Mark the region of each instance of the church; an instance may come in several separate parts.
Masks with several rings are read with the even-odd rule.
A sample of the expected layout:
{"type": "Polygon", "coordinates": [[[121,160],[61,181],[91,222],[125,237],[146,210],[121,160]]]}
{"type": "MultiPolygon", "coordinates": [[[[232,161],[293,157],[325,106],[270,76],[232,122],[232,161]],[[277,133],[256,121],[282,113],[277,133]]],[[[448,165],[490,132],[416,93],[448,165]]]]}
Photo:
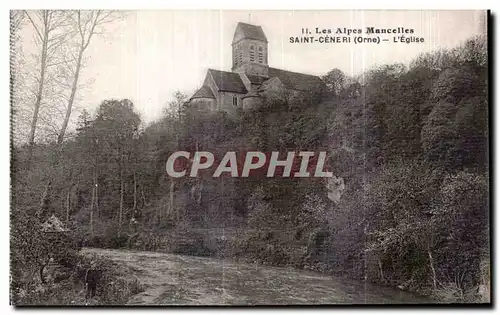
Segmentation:
{"type": "Polygon", "coordinates": [[[200,109],[215,111],[224,111],[230,114],[234,114],[239,110],[244,110],[254,108],[259,105],[264,97],[292,98],[310,95],[321,95],[325,88],[325,84],[318,76],[288,71],[270,67],[268,63],[268,42],[262,27],[245,23],[238,22],[232,42],[232,72],[208,69],[202,87],[195,92],[188,102],[200,109]]]}

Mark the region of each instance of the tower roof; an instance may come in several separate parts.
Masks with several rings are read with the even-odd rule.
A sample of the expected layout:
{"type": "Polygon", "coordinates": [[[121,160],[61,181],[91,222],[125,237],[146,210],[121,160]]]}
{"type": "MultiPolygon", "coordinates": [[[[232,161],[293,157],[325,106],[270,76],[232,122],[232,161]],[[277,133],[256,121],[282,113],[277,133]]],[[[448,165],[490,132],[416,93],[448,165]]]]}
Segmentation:
{"type": "Polygon", "coordinates": [[[233,44],[241,40],[242,39],[251,39],[263,41],[263,42],[267,42],[267,39],[261,26],[254,25],[241,22],[240,21],[237,25],[233,39],[233,44]]]}

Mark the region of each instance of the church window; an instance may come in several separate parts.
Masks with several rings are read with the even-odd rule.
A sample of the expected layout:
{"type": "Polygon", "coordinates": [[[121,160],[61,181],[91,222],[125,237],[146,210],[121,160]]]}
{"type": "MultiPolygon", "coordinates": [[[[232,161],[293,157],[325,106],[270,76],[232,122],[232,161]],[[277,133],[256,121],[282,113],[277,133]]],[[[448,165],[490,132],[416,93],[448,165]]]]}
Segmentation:
{"type": "Polygon", "coordinates": [[[238,50],[236,46],[233,51],[233,66],[237,66],[238,64],[238,50]]]}
{"type": "Polygon", "coordinates": [[[250,47],[250,61],[253,62],[255,61],[255,52],[254,47],[252,44],[250,47]]]}
{"type": "Polygon", "coordinates": [[[236,106],[238,105],[238,100],[237,96],[233,96],[233,105],[236,106]]]}

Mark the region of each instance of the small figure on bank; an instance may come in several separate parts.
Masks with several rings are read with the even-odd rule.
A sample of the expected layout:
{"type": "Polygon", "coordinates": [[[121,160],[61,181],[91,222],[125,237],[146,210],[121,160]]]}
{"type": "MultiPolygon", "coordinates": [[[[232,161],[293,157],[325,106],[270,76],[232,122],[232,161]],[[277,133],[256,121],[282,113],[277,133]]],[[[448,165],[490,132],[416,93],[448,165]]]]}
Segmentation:
{"type": "Polygon", "coordinates": [[[86,302],[89,298],[92,299],[96,294],[97,284],[98,284],[100,276],[100,272],[97,268],[96,262],[92,261],[90,265],[90,268],[87,269],[85,277],[86,293],[86,298],[85,296],[86,302]]]}

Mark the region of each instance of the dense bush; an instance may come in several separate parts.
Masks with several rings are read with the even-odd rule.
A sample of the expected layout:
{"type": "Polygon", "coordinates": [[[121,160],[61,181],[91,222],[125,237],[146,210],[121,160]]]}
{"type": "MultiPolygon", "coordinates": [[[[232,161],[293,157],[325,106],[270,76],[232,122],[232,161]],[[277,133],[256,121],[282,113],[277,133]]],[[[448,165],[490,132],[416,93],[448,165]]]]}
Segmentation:
{"type": "Polygon", "coordinates": [[[143,287],[139,283],[137,278],[128,276],[126,272],[109,260],[104,257],[94,255],[78,254],[74,253],[68,255],[64,268],[53,266],[47,276],[47,282],[44,284],[39,283],[34,285],[26,283],[19,286],[13,295],[12,303],[19,306],[34,305],[82,305],[88,302],[96,304],[111,305],[120,305],[126,302],[129,297],[142,291],[143,287]],[[87,268],[89,268],[91,260],[95,263],[96,267],[102,275],[99,282],[97,295],[94,301],[85,301],[85,286],[84,281],[87,268]],[[59,279],[56,277],[62,273],[59,279]]]}

